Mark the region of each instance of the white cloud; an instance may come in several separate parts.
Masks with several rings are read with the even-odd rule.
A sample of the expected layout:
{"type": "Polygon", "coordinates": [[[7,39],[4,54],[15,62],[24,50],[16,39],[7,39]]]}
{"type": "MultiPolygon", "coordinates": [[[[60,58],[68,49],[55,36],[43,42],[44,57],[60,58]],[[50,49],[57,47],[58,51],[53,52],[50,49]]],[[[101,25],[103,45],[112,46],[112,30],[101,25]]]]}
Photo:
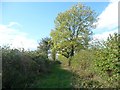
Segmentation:
{"type": "Polygon", "coordinates": [[[114,1],[116,0],[111,0],[110,4],[106,7],[104,11],[98,16],[99,20],[98,19],[98,24],[97,28],[92,32],[98,32],[93,36],[93,40],[97,40],[95,39],[102,40],[106,40],[109,35],[109,34],[113,34],[114,32],[118,32],[118,4],[118,0],[114,1]],[[117,29],[113,29],[116,28],[117,28],[117,29]]]}
{"type": "Polygon", "coordinates": [[[117,29],[116,30],[105,32],[104,32],[100,34],[95,34],[93,37],[93,41],[97,40],[102,41],[102,40],[106,40],[110,34],[113,34],[118,32],[117,29]]]}
{"type": "Polygon", "coordinates": [[[28,49],[32,49],[30,50],[36,49],[37,45],[37,42],[33,39],[28,38],[28,34],[24,32],[22,32],[17,29],[12,28],[13,26],[18,25],[19,27],[20,24],[13,22],[15,23],[12,22],[8,25],[0,25],[0,46],[7,45],[8,44],[13,48],[25,48],[27,50],[28,49]]]}
{"type": "Polygon", "coordinates": [[[120,1],[120,0],[108,0],[111,2],[116,2],[120,1]]]}
{"type": "Polygon", "coordinates": [[[11,22],[6,26],[10,27],[14,26],[18,25],[16,26],[21,26],[19,23],[15,22],[11,22]]]}
{"type": "Polygon", "coordinates": [[[97,29],[98,30],[108,29],[109,30],[117,26],[118,26],[118,2],[111,2],[105,9],[98,17],[99,19],[97,29]]]}

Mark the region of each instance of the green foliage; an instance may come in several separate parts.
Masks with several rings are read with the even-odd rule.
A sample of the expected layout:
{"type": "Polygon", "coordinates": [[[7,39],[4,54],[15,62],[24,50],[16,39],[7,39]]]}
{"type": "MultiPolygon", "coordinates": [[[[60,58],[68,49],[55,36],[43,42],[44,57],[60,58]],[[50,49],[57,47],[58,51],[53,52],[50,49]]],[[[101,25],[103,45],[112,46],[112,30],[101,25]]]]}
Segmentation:
{"type": "Polygon", "coordinates": [[[50,70],[49,67],[49,63],[50,63],[47,57],[45,56],[40,55],[35,51],[20,51],[17,49],[11,49],[8,47],[3,47],[2,50],[2,59],[3,73],[2,71],[3,75],[2,77],[3,83],[2,81],[3,87],[4,88],[26,88],[30,86],[38,75],[41,73],[45,73],[49,71],[50,70]]]}
{"type": "Polygon", "coordinates": [[[103,45],[104,45],[103,48],[101,48],[97,50],[95,56],[96,54],[96,59],[94,60],[95,62],[95,68],[97,73],[104,79],[104,80],[106,84],[107,82],[106,87],[119,87],[120,79],[120,65],[119,50],[118,52],[119,48],[120,45],[118,40],[119,36],[116,32],[114,35],[110,35],[107,40],[108,41],[105,41],[103,45]]]}
{"type": "Polygon", "coordinates": [[[74,74],[73,75],[72,84],[74,88],[100,88],[102,84],[103,83],[98,83],[100,82],[94,79],[94,78],[96,75],[93,68],[94,67],[93,63],[94,55],[94,51],[90,50],[82,50],[77,53],[75,55],[72,59],[71,64],[71,70],[74,74]]]}
{"type": "Polygon", "coordinates": [[[59,13],[55,21],[55,29],[51,31],[51,34],[50,34],[52,38],[43,38],[39,43],[38,49],[34,51],[29,51],[14,49],[9,49],[11,48],[6,46],[2,48],[2,64],[3,68],[2,75],[2,80],[3,88],[20,88],[35,87],[56,88],[60,88],[58,87],[67,88],[72,88],[70,87],[77,88],[120,88],[120,54],[119,56],[120,50],[119,51],[120,46],[119,39],[120,39],[119,34],[115,33],[114,35],[110,35],[106,41],[95,43],[89,47],[89,42],[91,39],[92,32],[91,30],[97,26],[93,24],[97,21],[97,16],[95,12],[96,11],[91,10],[91,8],[79,3],[68,10],[62,13],[59,13]],[[50,61],[48,58],[49,53],[54,61],[50,61]],[[67,66],[71,64],[71,66],[67,66]]]}
{"type": "Polygon", "coordinates": [[[93,66],[90,65],[92,65],[93,55],[93,51],[89,50],[82,50],[80,51],[78,52],[80,53],[76,53],[74,57],[72,59],[72,66],[70,67],[73,67],[77,69],[84,70],[93,66]]]}
{"type": "MultiPolygon", "coordinates": [[[[81,50],[77,53],[76,53],[74,57],[72,57],[71,65],[70,69],[73,73],[72,82],[72,86],[76,88],[120,88],[119,86],[120,80],[120,68],[119,51],[119,47],[120,45],[118,41],[119,40],[119,36],[116,32],[114,35],[110,35],[108,39],[106,41],[102,42],[96,43],[96,45],[89,49],[81,50]]],[[[63,56],[59,56],[59,60],[60,58],[62,62],[68,59],[63,56]]],[[[66,63],[65,61],[64,63],[66,63]]]]}
{"type": "Polygon", "coordinates": [[[62,65],[60,66],[64,67],[68,67],[68,60],[69,62],[68,58],[67,58],[62,55],[58,55],[58,61],[59,59],[62,63],[62,65]]]}
{"type": "Polygon", "coordinates": [[[88,78],[83,78],[78,75],[74,75],[72,84],[74,88],[90,88],[88,89],[97,88],[102,88],[103,84],[96,80],[95,80],[88,78]]]}
{"type": "Polygon", "coordinates": [[[95,25],[93,25],[97,20],[97,16],[95,12],[96,11],[91,10],[91,8],[79,3],[79,4],[73,6],[73,7],[66,11],[62,13],[59,13],[55,21],[55,29],[51,31],[51,34],[50,34],[52,38],[53,43],[53,47],[56,51],[58,53],[62,55],[67,58],[69,58],[69,65],[71,65],[71,59],[74,55],[77,52],[82,49],[84,49],[88,48],[89,43],[88,43],[91,39],[92,32],[91,29],[95,28],[95,25]]]}
{"type": "Polygon", "coordinates": [[[30,56],[34,62],[35,61],[39,66],[39,72],[41,73],[45,72],[43,73],[46,73],[50,71],[50,65],[51,61],[47,58],[49,57],[45,55],[42,54],[44,53],[42,53],[38,50],[34,51],[26,52],[26,55],[30,56]]]}
{"type": "Polygon", "coordinates": [[[30,57],[26,56],[18,50],[16,49],[9,49],[9,47],[5,48],[7,47],[3,47],[2,50],[2,59],[3,63],[2,61],[3,65],[2,63],[3,69],[3,75],[2,80],[3,78],[3,88],[8,88],[23,87],[28,87],[30,83],[34,82],[33,81],[33,77],[37,75],[38,65],[35,61],[33,61],[30,57]]]}
{"type": "Polygon", "coordinates": [[[56,60],[56,52],[55,48],[53,48],[51,49],[52,53],[51,51],[51,56],[54,61],[56,60]]]}
{"type": "Polygon", "coordinates": [[[44,55],[46,55],[47,58],[49,53],[48,52],[50,48],[50,43],[51,39],[47,37],[45,38],[44,38],[39,42],[39,46],[37,47],[39,52],[40,53],[44,55]]]}

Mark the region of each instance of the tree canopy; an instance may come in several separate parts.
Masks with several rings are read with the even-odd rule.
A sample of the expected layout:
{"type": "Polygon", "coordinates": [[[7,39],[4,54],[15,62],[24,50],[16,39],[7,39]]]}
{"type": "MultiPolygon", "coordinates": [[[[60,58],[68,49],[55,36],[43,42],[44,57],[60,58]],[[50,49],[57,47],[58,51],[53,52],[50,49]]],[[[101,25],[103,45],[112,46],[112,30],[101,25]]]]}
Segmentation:
{"type": "Polygon", "coordinates": [[[74,53],[82,49],[84,49],[88,48],[89,43],[88,43],[91,39],[92,32],[91,30],[97,26],[94,24],[97,20],[97,16],[96,12],[89,7],[79,3],[79,4],[73,6],[73,7],[66,11],[58,14],[57,18],[56,16],[55,25],[55,29],[51,31],[51,34],[50,34],[52,38],[53,42],[54,49],[57,50],[57,53],[61,54],[68,58],[74,56],[74,53]]]}

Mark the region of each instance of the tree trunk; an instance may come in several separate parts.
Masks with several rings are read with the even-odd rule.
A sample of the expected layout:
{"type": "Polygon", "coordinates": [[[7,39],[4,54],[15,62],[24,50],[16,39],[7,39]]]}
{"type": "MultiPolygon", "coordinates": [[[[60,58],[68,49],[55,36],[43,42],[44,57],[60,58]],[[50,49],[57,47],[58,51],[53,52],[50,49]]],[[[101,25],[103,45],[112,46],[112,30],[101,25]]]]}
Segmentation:
{"type": "Polygon", "coordinates": [[[74,46],[72,44],[71,48],[70,57],[74,56],[74,46]]]}
{"type": "Polygon", "coordinates": [[[71,48],[70,57],[69,56],[68,66],[71,66],[71,60],[74,55],[74,46],[72,44],[71,48]]]}
{"type": "Polygon", "coordinates": [[[69,58],[68,65],[69,66],[71,66],[71,58],[69,58]]]}
{"type": "Polygon", "coordinates": [[[56,50],[54,48],[52,51],[52,58],[55,62],[56,58],[56,50]]]}

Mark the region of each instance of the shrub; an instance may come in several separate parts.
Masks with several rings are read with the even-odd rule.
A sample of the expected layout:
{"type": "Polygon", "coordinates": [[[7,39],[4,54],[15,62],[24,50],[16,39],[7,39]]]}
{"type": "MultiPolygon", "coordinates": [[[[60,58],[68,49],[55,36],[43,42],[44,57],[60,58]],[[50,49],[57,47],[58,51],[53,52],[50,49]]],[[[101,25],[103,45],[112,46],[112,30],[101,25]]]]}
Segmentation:
{"type": "Polygon", "coordinates": [[[73,76],[73,80],[72,84],[73,82],[73,87],[80,88],[91,88],[100,87],[102,84],[98,82],[100,81],[94,80],[95,73],[93,67],[94,53],[94,51],[90,50],[82,50],[77,53],[75,55],[72,59],[71,65],[71,69],[74,74],[73,76]]]}
{"type": "Polygon", "coordinates": [[[94,60],[93,54],[94,52],[90,50],[82,50],[77,53],[75,55],[72,59],[72,61],[71,68],[72,68],[79,71],[83,71],[84,69],[84,71],[92,68],[93,58],[94,60]]]}
{"type": "Polygon", "coordinates": [[[58,57],[58,61],[59,59],[62,64],[60,65],[63,67],[68,67],[68,58],[64,57],[63,55],[59,54],[58,57]]]}
{"type": "Polygon", "coordinates": [[[33,61],[29,56],[23,55],[25,54],[16,49],[11,49],[8,47],[3,47],[2,50],[2,62],[3,70],[2,74],[3,72],[2,80],[3,88],[11,88],[20,87],[18,88],[22,87],[21,88],[29,87],[29,84],[33,82],[34,79],[33,78],[37,75],[38,65],[35,61],[33,61]]]}
{"type": "Polygon", "coordinates": [[[51,63],[47,56],[45,55],[44,55],[38,51],[28,51],[30,52],[26,52],[26,55],[30,56],[34,62],[35,61],[39,66],[39,67],[38,70],[39,68],[39,73],[45,73],[50,72],[50,63],[51,63]]]}
{"type": "Polygon", "coordinates": [[[120,44],[118,40],[119,38],[119,36],[116,32],[114,35],[110,35],[108,39],[103,43],[103,47],[99,49],[99,47],[97,50],[95,56],[96,54],[95,64],[94,63],[96,71],[101,78],[103,78],[103,79],[105,83],[103,84],[107,85],[104,87],[110,87],[114,88],[119,87],[120,79],[120,65],[119,50],[118,52],[120,44]]]}

